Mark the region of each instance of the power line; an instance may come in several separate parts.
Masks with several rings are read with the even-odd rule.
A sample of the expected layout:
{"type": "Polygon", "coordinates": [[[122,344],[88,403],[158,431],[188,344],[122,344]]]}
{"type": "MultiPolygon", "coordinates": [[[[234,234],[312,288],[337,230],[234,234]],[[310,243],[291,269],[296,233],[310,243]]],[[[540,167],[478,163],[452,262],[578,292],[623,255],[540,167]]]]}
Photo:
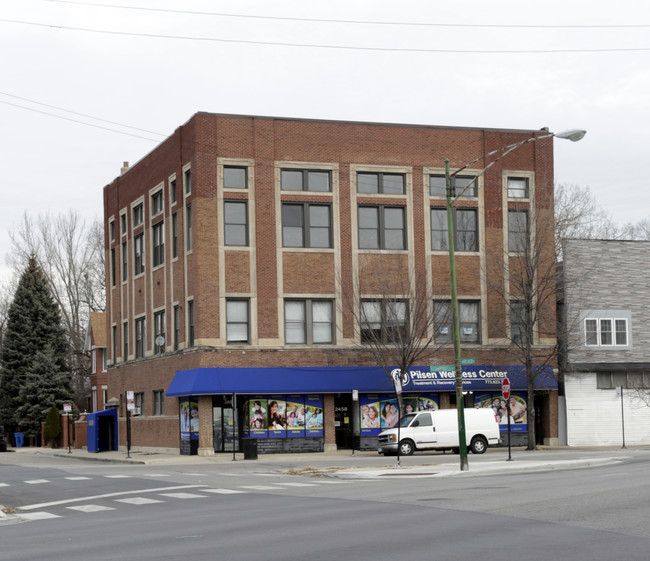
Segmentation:
{"type": "Polygon", "coordinates": [[[626,48],[601,48],[587,49],[583,48],[571,49],[510,50],[490,49],[453,49],[407,48],[373,47],[337,45],[312,44],[232,39],[167,35],[104,30],[47,24],[17,20],[0,19],[0,22],[74,31],[111,35],[137,37],[225,43],[230,44],[243,44],[267,46],[278,46],[308,48],[346,50],[384,52],[431,53],[480,54],[543,54],[566,53],[591,53],[614,52],[639,52],[650,51],[650,47],[626,48]]]}
{"type": "MultiPolygon", "coordinates": [[[[0,91],[0,95],[5,96],[50,108],[76,115],[115,125],[126,128],[138,131],[161,136],[166,136],[165,134],[156,132],[127,125],[86,114],[43,103],[19,96],[0,91]]],[[[49,114],[53,116],[57,115],[49,114]]]]}
{"type": "Polygon", "coordinates": [[[531,28],[548,29],[595,29],[610,28],[614,29],[641,28],[649,28],[650,24],[587,24],[575,25],[571,24],[559,25],[525,24],[475,24],[453,23],[407,22],[393,22],[370,20],[353,20],[295,17],[273,16],[197,11],[154,8],[75,1],[69,0],[43,0],[48,2],[86,6],[143,11],[180,14],[251,19],[304,22],[364,25],[409,26],[422,27],[486,28],[494,28],[498,29],[505,28],[520,28],[527,29],[531,28]]]}
{"type": "Polygon", "coordinates": [[[6,101],[0,100],[0,103],[41,114],[47,115],[53,117],[80,124],[91,127],[109,131],[138,138],[157,143],[161,141],[149,138],[143,136],[98,125],[62,116],[32,108],[26,107],[6,101]]]}

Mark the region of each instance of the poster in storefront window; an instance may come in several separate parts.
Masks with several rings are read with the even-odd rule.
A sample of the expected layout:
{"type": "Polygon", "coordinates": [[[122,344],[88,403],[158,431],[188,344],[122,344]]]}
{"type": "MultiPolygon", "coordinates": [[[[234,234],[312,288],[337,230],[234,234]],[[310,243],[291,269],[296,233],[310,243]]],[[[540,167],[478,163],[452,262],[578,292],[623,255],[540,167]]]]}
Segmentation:
{"type": "Polygon", "coordinates": [[[268,436],[271,438],[282,438],[286,437],[286,402],[284,397],[272,397],[267,400],[268,410],[268,436]]]}
{"type": "Polygon", "coordinates": [[[251,438],[268,438],[268,430],[267,399],[263,398],[254,398],[249,401],[249,411],[250,433],[251,438]]]}
{"type": "Polygon", "coordinates": [[[247,400],[243,402],[243,438],[250,438],[250,402],[247,400]]]}
{"type": "Polygon", "coordinates": [[[380,424],[380,398],[379,394],[361,394],[359,399],[361,416],[360,423],[360,432],[362,436],[378,435],[381,431],[380,424]]]}
{"type": "Polygon", "coordinates": [[[396,397],[388,395],[382,395],[380,403],[381,406],[380,411],[380,423],[381,429],[391,428],[396,426],[399,418],[398,402],[396,397]]]}
{"type": "MultiPolygon", "coordinates": [[[[501,393],[487,392],[475,394],[474,402],[477,408],[491,408],[499,425],[502,432],[508,430],[508,425],[507,404],[501,393]]],[[[527,413],[526,394],[522,392],[511,392],[509,401],[510,409],[510,414],[511,432],[527,432],[527,413]]]]}
{"type": "Polygon", "coordinates": [[[438,394],[423,394],[418,397],[418,404],[417,411],[434,411],[439,409],[438,394]]]}
{"type": "Polygon", "coordinates": [[[305,399],[305,436],[311,437],[318,436],[323,436],[323,401],[321,396],[315,395],[308,395],[305,399]]]}
{"type": "Polygon", "coordinates": [[[180,400],[179,407],[180,429],[181,440],[198,440],[199,424],[199,417],[198,402],[190,398],[185,398],[180,400]]]}
{"type": "Polygon", "coordinates": [[[287,424],[286,435],[289,437],[305,437],[305,408],[304,397],[299,395],[291,395],[287,397],[286,415],[287,419],[287,424]]]}

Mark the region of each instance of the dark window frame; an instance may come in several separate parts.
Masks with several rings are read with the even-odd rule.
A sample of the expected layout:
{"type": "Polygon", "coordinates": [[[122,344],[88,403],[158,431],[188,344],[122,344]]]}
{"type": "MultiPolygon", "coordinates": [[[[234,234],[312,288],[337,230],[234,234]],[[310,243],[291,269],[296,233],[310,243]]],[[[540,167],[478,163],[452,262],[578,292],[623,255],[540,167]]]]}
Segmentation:
{"type": "Polygon", "coordinates": [[[166,317],[165,310],[160,310],[154,313],[154,354],[156,355],[164,353],[166,348],[166,317]],[[161,345],[156,344],[156,340],[159,336],[165,337],[165,342],[161,345]]]}
{"type": "Polygon", "coordinates": [[[506,182],[507,180],[507,197],[510,199],[515,199],[522,200],[529,199],[530,191],[530,182],[528,177],[524,177],[508,176],[506,182]],[[523,187],[515,184],[523,182],[523,187]],[[511,180],[513,184],[511,187],[511,180]]]}
{"type": "MultiPolygon", "coordinates": [[[[455,190],[460,194],[468,183],[473,182],[469,190],[463,193],[462,198],[478,198],[478,175],[460,175],[451,176],[452,197],[456,197],[455,190]]],[[[446,178],[445,174],[434,173],[429,175],[429,196],[437,198],[446,198],[446,178]]]]}
{"type": "Polygon", "coordinates": [[[321,169],[284,168],[283,168],[280,171],[280,187],[282,191],[305,192],[332,193],[332,174],[331,170],[321,169]],[[318,174],[327,174],[327,190],[309,188],[311,187],[310,176],[318,174]],[[288,188],[289,182],[287,174],[291,174],[292,178],[296,176],[301,173],[300,184],[300,188],[288,188]]]}
{"type": "Polygon", "coordinates": [[[333,300],[322,298],[308,298],[304,299],[296,298],[286,298],[284,301],[284,329],[285,343],[291,345],[326,345],[335,343],[335,335],[334,331],[335,323],[335,310],[333,300]],[[314,322],[314,305],[327,303],[330,307],[330,322],[314,322]],[[294,320],[287,322],[287,304],[296,304],[298,303],[303,305],[303,321],[294,320]],[[325,341],[314,341],[314,324],[321,324],[329,323],[329,340],[325,341]],[[289,337],[287,336],[289,323],[296,325],[302,325],[302,341],[288,341],[289,337]]]}
{"type": "Polygon", "coordinates": [[[242,298],[228,298],[226,301],[226,343],[231,345],[240,344],[250,344],[251,328],[250,322],[251,320],[250,299],[242,298]],[[231,304],[245,304],[246,310],[246,319],[243,321],[230,317],[231,312],[230,307],[231,304]],[[246,339],[236,338],[238,339],[231,339],[231,333],[230,326],[245,326],[246,332],[246,339]]]}
{"type": "MultiPolygon", "coordinates": [[[[458,302],[459,310],[459,328],[460,342],[466,344],[481,344],[481,306],[479,300],[462,300],[458,302]],[[463,320],[469,310],[476,308],[476,320],[471,322],[463,320]],[[475,326],[476,336],[471,336],[466,330],[470,325],[475,326]]],[[[438,343],[453,343],[453,322],[451,304],[451,300],[434,300],[434,340],[438,343]]]]}
{"type": "Polygon", "coordinates": [[[407,339],[410,328],[409,319],[409,301],[406,299],[393,299],[363,298],[360,302],[359,318],[360,338],[361,343],[371,343],[375,341],[379,341],[386,344],[394,344],[407,339]],[[391,314],[390,309],[395,308],[397,304],[404,307],[404,319],[400,324],[396,323],[396,328],[389,325],[390,316],[398,320],[396,313],[391,314]],[[369,317],[364,304],[373,304],[373,307],[379,307],[379,313],[377,319],[373,316],[369,317]],[[397,331],[403,331],[406,330],[400,338],[397,331]]]}
{"type": "Polygon", "coordinates": [[[163,265],[165,261],[165,242],[164,221],[161,220],[152,226],[152,263],[154,268],[163,265]]]}
{"type": "Polygon", "coordinates": [[[408,234],[406,210],[406,206],[402,205],[371,205],[359,204],[357,210],[357,222],[358,248],[364,250],[377,250],[402,251],[408,249],[408,234]],[[402,215],[402,229],[386,227],[386,210],[400,210],[402,215]],[[377,218],[377,227],[362,226],[361,211],[371,209],[376,210],[377,218]],[[398,231],[401,230],[402,246],[398,248],[390,247],[386,247],[386,231],[398,231]],[[370,247],[362,244],[362,231],[372,231],[377,232],[377,246],[370,247]]]}
{"type": "Polygon", "coordinates": [[[530,240],[530,214],[528,210],[508,209],[508,249],[509,253],[525,253],[530,240]],[[519,216],[525,217],[525,222],[522,226],[522,221],[519,216]],[[523,230],[520,228],[523,226],[523,230]]]}
{"type": "Polygon", "coordinates": [[[227,165],[223,165],[223,189],[229,189],[248,190],[248,166],[227,165]],[[243,172],[243,184],[239,184],[238,181],[228,184],[227,177],[229,171],[235,171],[235,170],[243,172]],[[236,186],[235,183],[238,183],[236,186]]]}
{"type": "Polygon", "coordinates": [[[152,217],[157,216],[164,211],[164,194],[162,188],[151,195],[151,212],[152,217]]]}
{"type": "Polygon", "coordinates": [[[137,276],[145,272],[144,237],[144,232],[134,236],[134,276],[137,276]]]}
{"type": "Polygon", "coordinates": [[[249,246],[249,227],[248,206],[248,202],[244,200],[224,200],[224,245],[232,247],[245,247],[249,246]],[[233,222],[231,217],[229,218],[228,208],[243,207],[244,211],[244,222],[233,222]],[[243,243],[237,243],[241,238],[241,230],[243,227],[243,243]],[[237,238],[237,240],[232,240],[233,236],[237,238]],[[233,232],[239,232],[235,235],[233,232]]]}
{"type": "Polygon", "coordinates": [[[282,244],[284,248],[326,249],[333,249],[333,220],[332,205],[328,203],[288,202],[282,202],[281,211],[282,235],[282,244]],[[328,222],[327,226],[316,225],[312,225],[313,219],[311,212],[312,208],[327,208],[328,222]],[[291,207],[300,208],[301,223],[299,225],[287,224],[288,218],[284,211],[291,207]],[[300,229],[301,233],[301,245],[287,245],[288,229],[295,230],[300,229]],[[315,231],[327,229],[327,246],[315,245],[313,241],[315,231]]]}
{"type": "Polygon", "coordinates": [[[143,316],[135,319],[135,358],[144,358],[146,353],[146,318],[147,317],[143,316]]]}
{"type": "Polygon", "coordinates": [[[406,195],[406,174],[397,172],[382,172],[362,171],[358,171],[356,177],[357,193],[363,195],[381,194],[386,195],[406,195]],[[386,191],[387,187],[386,178],[399,177],[401,180],[401,190],[397,192],[386,191]],[[362,185],[362,177],[372,177],[376,178],[376,190],[361,190],[359,185],[362,185]]]}
{"type": "MultiPolygon", "coordinates": [[[[454,251],[461,252],[475,253],[479,251],[479,224],[478,209],[462,207],[452,209],[452,221],[454,240],[454,251]],[[459,216],[465,214],[474,215],[474,230],[463,230],[459,229],[459,223],[463,220],[459,220],[459,216]],[[473,234],[474,243],[470,246],[467,242],[468,234],[473,234]]],[[[431,244],[432,251],[448,251],[449,247],[448,240],[447,208],[431,207],[430,212],[431,244]],[[444,217],[444,229],[434,229],[434,213],[444,217]],[[434,233],[438,233],[438,238],[434,238],[434,233]]]]}

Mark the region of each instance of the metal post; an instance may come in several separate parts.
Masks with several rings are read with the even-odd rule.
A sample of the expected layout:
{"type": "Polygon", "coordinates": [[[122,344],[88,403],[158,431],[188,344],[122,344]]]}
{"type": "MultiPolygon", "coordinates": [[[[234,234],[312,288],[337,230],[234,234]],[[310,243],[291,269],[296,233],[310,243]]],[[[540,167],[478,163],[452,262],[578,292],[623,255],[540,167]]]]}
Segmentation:
{"type": "Polygon", "coordinates": [[[626,449],[625,440],[624,414],[624,407],[623,392],[623,388],[622,384],[620,388],[621,402],[621,410],[622,432],[622,449],[626,449]]]}
{"type": "Polygon", "coordinates": [[[506,400],[507,409],[508,427],[508,457],[507,461],[512,461],[511,452],[511,428],[510,411],[509,400],[510,399],[506,400]]]}
{"type": "Polygon", "coordinates": [[[71,414],[69,411],[67,415],[68,417],[67,421],[68,429],[67,433],[68,447],[68,454],[71,454],[71,429],[70,418],[71,414]]]}
{"type": "Polygon", "coordinates": [[[469,468],[468,463],[464,411],[461,358],[459,316],[456,280],[452,209],[451,194],[451,181],[449,160],[445,159],[446,197],[448,232],[449,262],[453,334],[455,379],[456,393],[456,401],[458,417],[459,450],[460,456],[460,470],[466,472],[469,468]]]}
{"type": "Polygon", "coordinates": [[[130,454],[131,442],[131,426],[130,411],[127,405],[126,417],[127,439],[127,458],[131,458],[130,454]]]}
{"type": "Polygon", "coordinates": [[[236,461],[236,452],[237,444],[239,440],[237,420],[236,399],[236,395],[233,391],[232,397],[233,419],[233,439],[232,443],[233,449],[233,456],[232,461],[236,461]]]}

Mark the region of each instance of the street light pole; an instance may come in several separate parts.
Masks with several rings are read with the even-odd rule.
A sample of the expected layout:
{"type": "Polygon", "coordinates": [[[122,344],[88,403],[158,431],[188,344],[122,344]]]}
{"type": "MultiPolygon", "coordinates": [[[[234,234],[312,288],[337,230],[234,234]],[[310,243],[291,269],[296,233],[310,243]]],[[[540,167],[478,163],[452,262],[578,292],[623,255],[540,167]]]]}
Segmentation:
{"type": "Polygon", "coordinates": [[[447,215],[450,280],[450,288],[452,319],[452,332],[454,351],[455,388],[458,419],[459,448],[460,458],[460,470],[465,471],[469,470],[467,455],[467,451],[462,380],[460,333],[454,247],[453,222],[453,203],[481,176],[498,161],[523,145],[543,139],[554,137],[577,142],[585,136],[587,131],[576,129],[555,133],[549,133],[536,136],[499,148],[479,157],[458,169],[451,175],[450,170],[449,159],[445,160],[446,205],[447,215]],[[476,163],[494,156],[496,157],[486,166],[466,185],[461,193],[455,194],[452,202],[452,177],[476,163]]]}

